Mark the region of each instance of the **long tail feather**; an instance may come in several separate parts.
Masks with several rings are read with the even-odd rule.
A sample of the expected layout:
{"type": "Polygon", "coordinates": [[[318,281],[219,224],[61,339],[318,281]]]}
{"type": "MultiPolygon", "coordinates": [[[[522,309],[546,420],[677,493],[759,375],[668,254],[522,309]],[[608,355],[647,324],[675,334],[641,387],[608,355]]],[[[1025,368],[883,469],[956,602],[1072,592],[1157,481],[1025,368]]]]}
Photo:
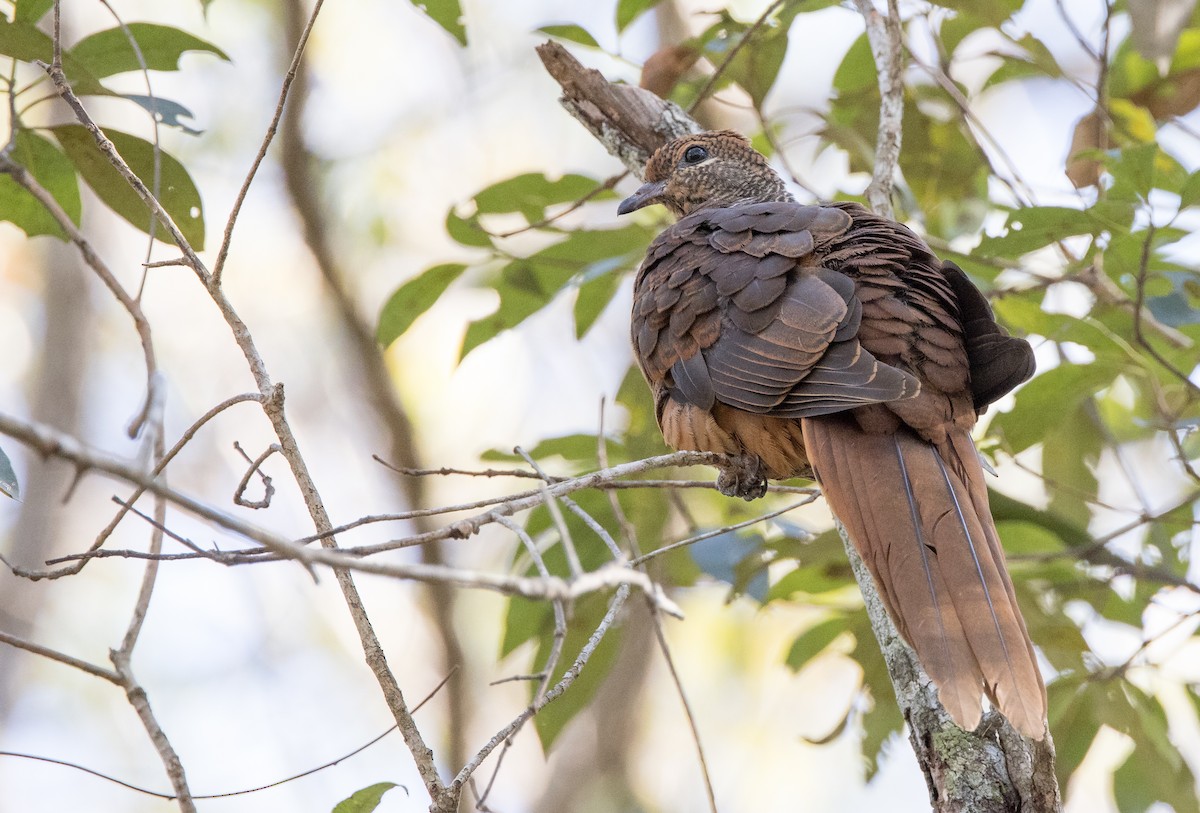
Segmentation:
{"type": "Polygon", "coordinates": [[[982,472],[969,437],[965,432],[938,448],[904,429],[894,434],[870,434],[862,431],[851,416],[839,415],[804,420],[803,429],[807,451],[830,507],[843,524],[871,572],[890,615],[938,687],[942,703],[958,725],[971,730],[980,722],[982,696],[986,694],[1014,726],[1030,737],[1043,737],[1046,700],[1032,645],[1019,611],[988,506],[982,472]]]}

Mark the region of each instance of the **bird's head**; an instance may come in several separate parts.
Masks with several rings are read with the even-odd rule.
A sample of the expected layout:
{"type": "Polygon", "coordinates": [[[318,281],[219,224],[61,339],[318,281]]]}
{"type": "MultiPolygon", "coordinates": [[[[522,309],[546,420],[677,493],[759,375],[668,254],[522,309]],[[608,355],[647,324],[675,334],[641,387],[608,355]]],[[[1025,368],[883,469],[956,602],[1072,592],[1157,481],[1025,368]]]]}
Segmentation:
{"type": "Polygon", "coordinates": [[[655,152],[646,166],[643,185],[619,205],[617,214],[626,214],[653,204],[663,204],[678,218],[702,209],[728,206],[740,203],[792,200],[782,180],[771,168],[765,157],[755,150],[744,136],[733,131],[725,130],[683,136],[666,143],[655,152]]]}

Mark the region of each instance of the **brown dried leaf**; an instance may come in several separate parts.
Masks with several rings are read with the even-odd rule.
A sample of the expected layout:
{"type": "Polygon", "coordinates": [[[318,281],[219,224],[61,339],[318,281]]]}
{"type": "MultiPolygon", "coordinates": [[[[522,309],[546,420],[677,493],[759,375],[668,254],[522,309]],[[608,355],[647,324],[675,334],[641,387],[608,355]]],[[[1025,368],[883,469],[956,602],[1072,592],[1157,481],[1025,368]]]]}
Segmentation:
{"type": "Polygon", "coordinates": [[[1075,127],[1066,165],[1066,174],[1077,189],[1098,184],[1102,168],[1102,163],[1089,154],[1094,151],[1106,149],[1108,144],[1107,118],[1100,110],[1094,110],[1079,120],[1075,127]]]}
{"type": "Polygon", "coordinates": [[[1162,121],[1177,116],[1182,116],[1194,110],[1200,103],[1200,67],[1181,71],[1134,94],[1129,98],[1134,102],[1147,108],[1156,120],[1162,121]]]}
{"type": "Polygon", "coordinates": [[[687,71],[693,66],[700,56],[700,50],[693,45],[679,44],[662,48],[647,59],[644,65],[640,82],[641,87],[650,91],[662,98],[666,98],[687,71]]]}

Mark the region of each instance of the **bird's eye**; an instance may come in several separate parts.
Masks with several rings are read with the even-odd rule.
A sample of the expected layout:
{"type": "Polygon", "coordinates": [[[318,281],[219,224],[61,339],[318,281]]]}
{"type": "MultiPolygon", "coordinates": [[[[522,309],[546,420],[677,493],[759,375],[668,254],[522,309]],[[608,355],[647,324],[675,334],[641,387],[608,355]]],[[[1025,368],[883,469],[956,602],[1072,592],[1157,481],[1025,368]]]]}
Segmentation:
{"type": "Polygon", "coordinates": [[[695,165],[705,160],[709,157],[709,153],[704,147],[697,145],[692,145],[685,152],[683,162],[688,165],[695,165]]]}

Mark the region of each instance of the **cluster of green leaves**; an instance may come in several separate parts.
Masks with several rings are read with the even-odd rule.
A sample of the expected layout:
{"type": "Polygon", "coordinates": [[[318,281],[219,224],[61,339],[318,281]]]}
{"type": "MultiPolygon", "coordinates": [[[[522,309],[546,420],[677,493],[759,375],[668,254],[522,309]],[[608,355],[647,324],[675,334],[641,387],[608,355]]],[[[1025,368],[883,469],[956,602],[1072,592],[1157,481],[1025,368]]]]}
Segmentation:
{"type": "MultiPolygon", "coordinates": [[[[504,180],[477,193],[472,200],[473,211],[465,217],[452,209],[446,216],[446,231],[458,244],[479,254],[474,283],[498,293],[499,301],[496,311],[468,325],[462,348],[462,356],[502,332],[515,327],[561,295],[573,295],[576,337],[584,336],[614,296],[624,273],[637,265],[655,231],[638,220],[612,229],[567,229],[547,220],[549,213],[585,197],[612,207],[615,195],[597,179],[571,174],[553,180],[535,172],[504,180]],[[516,254],[506,246],[509,240],[488,229],[492,223],[521,221],[522,225],[514,231],[543,245],[534,252],[516,254]]],[[[434,265],[400,287],[384,305],[376,335],[385,348],[402,335],[468,267],[464,263],[434,265]]]]}
{"type": "MultiPolygon", "coordinates": [[[[163,230],[154,230],[149,209],[103,155],[91,133],[81,125],[38,126],[35,119],[39,106],[57,98],[44,70],[53,60],[53,40],[44,30],[53,0],[16,0],[11,21],[0,15],[0,67],[2,88],[14,115],[4,149],[8,159],[29,173],[77,226],[83,211],[78,184],[85,182],[108,208],[142,231],[170,240],[163,230]]],[[[192,114],[180,103],[150,95],[119,93],[105,86],[103,79],[139,70],[176,71],[184,53],[199,52],[229,59],[218,47],[178,28],[137,22],[92,33],[62,51],[62,65],[67,82],[78,97],[102,96],[126,99],[144,108],[158,123],[196,134],[185,122],[192,114]]],[[[105,133],[132,170],[152,188],[187,240],[197,249],[202,248],[205,236],[202,201],[193,180],[181,163],[144,138],[106,128],[105,133]]],[[[11,174],[0,174],[0,220],[9,221],[29,235],[67,236],[60,225],[31,193],[16,183],[11,174]]]]}

